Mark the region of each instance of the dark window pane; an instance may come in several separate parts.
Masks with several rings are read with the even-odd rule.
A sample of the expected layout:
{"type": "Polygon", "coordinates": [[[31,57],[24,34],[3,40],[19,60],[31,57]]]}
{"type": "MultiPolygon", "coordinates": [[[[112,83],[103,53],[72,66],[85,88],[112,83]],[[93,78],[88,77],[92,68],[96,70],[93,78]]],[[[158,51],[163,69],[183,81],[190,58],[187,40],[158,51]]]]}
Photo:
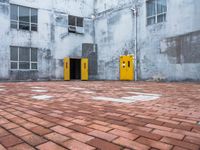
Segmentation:
{"type": "Polygon", "coordinates": [[[31,61],[37,62],[37,49],[32,49],[31,52],[31,61]]]}
{"type": "Polygon", "coordinates": [[[19,48],[19,61],[30,61],[30,49],[28,48],[19,48]]]}
{"type": "Polygon", "coordinates": [[[37,63],[32,63],[31,65],[31,69],[37,69],[37,63]]]}
{"type": "Polygon", "coordinates": [[[11,47],[10,50],[10,60],[13,61],[18,61],[18,48],[16,47],[11,47]]]}
{"type": "Polygon", "coordinates": [[[147,17],[152,16],[156,14],[155,7],[155,0],[148,0],[146,4],[147,6],[146,5],[147,9],[147,17]]]}
{"type": "Polygon", "coordinates": [[[19,22],[19,29],[26,30],[30,30],[30,26],[29,23],[23,22],[19,22]]]}
{"type": "Polygon", "coordinates": [[[157,3],[157,13],[159,14],[167,11],[167,9],[166,0],[158,0],[157,3]]]}
{"type": "Polygon", "coordinates": [[[147,25],[150,25],[155,24],[155,17],[150,17],[152,18],[147,18],[147,25]]]}
{"type": "Polygon", "coordinates": [[[82,27],[83,27],[83,18],[79,17],[77,17],[77,26],[82,27]]]}
{"type": "Polygon", "coordinates": [[[17,22],[15,21],[11,21],[11,28],[17,29],[17,22]]]}
{"type": "Polygon", "coordinates": [[[30,17],[29,12],[29,8],[25,7],[19,6],[19,21],[28,22],[30,22],[30,18],[29,15],[30,17]]]}
{"type": "Polygon", "coordinates": [[[30,69],[30,63],[28,62],[19,62],[19,69],[30,69]]]}
{"type": "Polygon", "coordinates": [[[166,20],[166,14],[162,14],[164,15],[158,15],[157,17],[157,21],[158,23],[163,22],[167,21],[166,20]]]}
{"type": "Polygon", "coordinates": [[[37,31],[38,30],[37,25],[38,24],[31,24],[31,31],[37,31]]]}
{"type": "Polygon", "coordinates": [[[18,20],[18,6],[14,5],[11,5],[10,8],[10,12],[11,10],[10,15],[10,19],[13,20],[18,20]]]}
{"type": "Polygon", "coordinates": [[[38,13],[37,9],[31,9],[31,23],[37,23],[38,21],[38,13]]]}
{"type": "Polygon", "coordinates": [[[75,26],[76,25],[75,21],[76,23],[76,17],[74,16],[70,16],[69,14],[69,25],[75,26]]]}
{"type": "Polygon", "coordinates": [[[16,62],[11,62],[11,69],[18,69],[18,63],[16,62]]]}

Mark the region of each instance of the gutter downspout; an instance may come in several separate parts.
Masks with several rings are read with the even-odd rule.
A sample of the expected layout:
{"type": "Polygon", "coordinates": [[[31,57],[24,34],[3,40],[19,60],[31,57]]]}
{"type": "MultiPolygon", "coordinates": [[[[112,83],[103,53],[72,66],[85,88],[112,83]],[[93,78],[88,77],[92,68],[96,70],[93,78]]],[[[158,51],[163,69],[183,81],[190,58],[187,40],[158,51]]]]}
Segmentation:
{"type": "Polygon", "coordinates": [[[138,79],[138,71],[137,71],[138,69],[137,66],[138,68],[137,63],[137,47],[138,49],[137,44],[137,37],[138,39],[137,30],[137,8],[135,5],[135,13],[134,11],[135,15],[135,81],[139,80],[138,79]]]}
{"type": "Polygon", "coordinates": [[[137,62],[137,37],[138,39],[137,30],[137,9],[136,5],[132,8],[130,9],[133,11],[135,26],[135,33],[134,48],[134,69],[135,73],[134,71],[135,77],[135,81],[139,80],[138,79],[138,75],[137,62]]]}

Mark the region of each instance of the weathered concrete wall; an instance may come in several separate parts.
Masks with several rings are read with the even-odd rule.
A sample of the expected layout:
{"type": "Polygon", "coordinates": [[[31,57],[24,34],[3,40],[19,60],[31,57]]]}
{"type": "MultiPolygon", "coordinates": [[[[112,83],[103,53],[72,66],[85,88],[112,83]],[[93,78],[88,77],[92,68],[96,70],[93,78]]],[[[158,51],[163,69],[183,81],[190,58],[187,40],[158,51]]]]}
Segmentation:
{"type": "Polygon", "coordinates": [[[119,56],[125,54],[134,54],[135,29],[135,25],[133,12],[130,8],[136,5],[138,9],[137,24],[138,37],[137,41],[138,45],[138,76],[140,80],[155,79],[159,78],[166,80],[200,80],[200,61],[199,55],[200,47],[199,43],[200,19],[200,0],[167,0],[167,22],[146,26],[146,0],[66,0],[0,0],[0,20],[1,24],[0,33],[0,79],[27,79],[30,77],[33,79],[63,79],[63,57],[82,57],[82,43],[93,43],[94,40],[98,46],[98,55],[96,56],[98,60],[98,74],[92,77],[96,79],[115,80],[119,80],[119,56]],[[30,32],[10,29],[10,15],[9,4],[11,3],[36,8],[38,8],[38,32],[30,32]],[[10,71],[10,46],[17,46],[34,47],[38,48],[38,71],[10,71]],[[93,20],[85,18],[84,27],[85,31],[84,35],[68,33],[68,14],[84,17],[90,17],[95,11],[96,17],[94,22],[95,32],[93,32],[93,20]]]}
{"type": "Polygon", "coordinates": [[[81,57],[82,51],[82,43],[92,43],[92,32],[93,34],[92,21],[86,18],[84,23],[85,35],[69,33],[68,30],[68,14],[83,17],[89,17],[93,12],[93,7],[90,6],[93,1],[89,0],[76,1],[72,0],[34,0],[30,1],[26,0],[7,0],[5,1],[0,1],[0,20],[1,24],[0,33],[0,41],[1,45],[0,52],[0,65],[1,63],[0,79],[23,79],[22,75],[26,80],[28,76],[32,79],[38,78],[39,79],[63,79],[63,65],[62,61],[64,57],[81,57]],[[10,8],[9,3],[35,8],[39,9],[38,10],[38,32],[32,32],[20,30],[10,29],[10,8]],[[10,71],[10,46],[16,46],[31,47],[38,48],[38,71],[10,71]]]}
{"type": "Polygon", "coordinates": [[[125,53],[134,54],[134,18],[131,9],[133,3],[130,0],[126,1],[118,1],[116,0],[112,1],[108,1],[104,0],[104,1],[97,0],[96,3],[96,7],[97,17],[95,21],[96,41],[98,45],[99,50],[98,53],[98,59],[99,57],[98,64],[98,71],[99,79],[110,80],[118,80],[119,78],[119,57],[125,53]]]}
{"type": "MultiPolygon", "coordinates": [[[[136,5],[138,9],[138,14],[137,18],[138,22],[137,26],[138,36],[137,43],[138,41],[138,77],[142,80],[154,79],[173,80],[200,80],[200,63],[198,62],[200,59],[199,53],[200,49],[198,31],[200,28],[200,6],[200,1],[192,0],[180,0],[176,1],[172,0],[167,0],[167,21],[162,23],[146,26],[146,0],[125,0],[127,1],[114,0],[110,1],[106,0],[96,0],[96,9],[97,13],[96,28],[96,37],[99,48],[99,78],[104,79],[119,79],[119,55],[122,55],[126,49],[130,53],[134,53],[134,46],[135,34],[134,30],[135,26],[133,12],[129,9],[136,5]],[[185,60],[180,63],[172,63],[171,59],[173,54],[177,50],[183,52],[184,56],[191,55],[183,58],[185,60]],[[179,42],[175,42],[180,45],[176,50],[172,46],[173,42],[166,44],[163,42],[172,38],[175,41],[185,42],[185,44],[179,42]],[[167,46],[167,48],[162,45],[167,46]],[[163,51],[167,50],[165,53],[163,51]]],[[[181,52],[178,57],[183,57],[181,52]]]]}
{"type": "MultiPolygon", "coordinates": [[[[138,28],[139,34],[139,38],[138,40],[139,44],[140,72],[140,79],[152,79],[160,78],[166,80],[200,80],[200,63],[193,63],[191,59],[194,59],[190,56],[190,61],[184,61],[180,63],[173,63],[169,60],[172,58],[168,53],[162,53],[163,49],[163,40],[168,39],[172,37],[175,41],[184,40],[185,35],[186,37],[189,32],[194,32],[200,30],[200,20],[198,19],[200,16],[200,12],[198,8],[200,5],[200,1],[192,0],[178,0],[180,1],[167,0],[167,15],[166,22],[149,26],[146,26],[146,11],[144,1],[140,3],[139,14],[138,20],[139,20],[138,28]],[[178,35],[183,35],[182,38],[178,35]]],[[[195,41],[192,42],[188,41],[185,45],[177,47],[177,51],[184,51],[184,46],[191,44],[198,43],[200,37],[196,36],[195,38],[195,33],[191,35],[195,41]]],[[[196,44],[196,54],[200,51],[200,46],[196,44]]],[[[192,55],[191,50],[188,46],[187,55],[192,55]]],[[[170,49],[173,51],[170,44],[168,44],[166,49],[170,49]]],[[[199,55],[195,55],[195,59],[200,59],[199,55]]],[[[182,57],[181,52],[178,57],[182,57]]]]}

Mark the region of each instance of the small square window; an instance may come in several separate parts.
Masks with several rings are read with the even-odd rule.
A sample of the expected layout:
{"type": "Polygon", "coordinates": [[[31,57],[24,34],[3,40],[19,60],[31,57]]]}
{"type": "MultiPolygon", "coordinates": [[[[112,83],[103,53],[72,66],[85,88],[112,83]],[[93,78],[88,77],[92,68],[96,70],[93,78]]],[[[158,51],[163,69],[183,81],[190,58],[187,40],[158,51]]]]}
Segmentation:
{"type": "Polygon", "coordinates": [[[11,21],[11,28],[16,29],[18,28],[18,22],[16,21],[11,21]]]}
{"type": "Polygon", "coordinates": [[[37,63],[31,63],[31,69],[32,69],[36,70],[37,68],[37,63]]]}
{"type": "Polygon", "coordinates": [[[147,18],[147,25],[150,25],[155,24],[156,20],[156,18],[154,17],[149,17],[151,18],[147,18]]]}
{"type": "Polygon", "coordinates": [[[19,22],[19,29],[26,30],[30,30],[30,26],[29,23],[25,22],[19,22]]]}
{"type": "Polygon", "coordinates": [[[18,63],[16,62],[11,62],[11,69],[18,69],[18,63]]]}
{"type": "Polygon", "coordinates": [[[37,24],[31,24],[31,31],[37,31],[38,29],[37,24]]]}
{"type": "Polygon", "coordinates": [[[158,15],[157,17],[157,21],[158,23],[166,21],[166,14],[161,14],[163,15],[158,15]]]}
{"type": "Polygon", "coordinates": [[[19,69],[30,69],[30,63],[28,62],[19,62],[19,69]]]}

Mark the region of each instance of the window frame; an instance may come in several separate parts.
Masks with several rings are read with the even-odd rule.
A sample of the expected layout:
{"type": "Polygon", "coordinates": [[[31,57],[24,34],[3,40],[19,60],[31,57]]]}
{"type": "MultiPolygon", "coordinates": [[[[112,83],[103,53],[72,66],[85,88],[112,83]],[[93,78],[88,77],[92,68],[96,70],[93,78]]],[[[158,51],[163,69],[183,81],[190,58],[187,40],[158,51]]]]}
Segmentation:
{"type": "MultiPolygon", "coordinates": [[[[11,8],[11,6],[16,6],[17,8],[17,20],[12,19],[10,15],[10,28],[13,29],[21,30],[25,31],[38,32],[38,9],[36,8],[28,7],[15,4],[10,4],[10,12],[12,11],[11,8]],[[24,21],[20,21],[20,7],[24,8],[28,8],[29,10],[29,14],[28,12],[29,18],[29,22],[24,21]],[[32,22],[32,18],[31,20],[32,14],[32,9],[35,9],[37,12],[37,23],[32,22]],[[23,23],[28,23],[29,25],[29,30],[21,29],[20,26],[20,22],[23,23]],[[12,22],[16,22],[14,23],[17,24],[17,28],[12,28],[12,22]],[[37,30],[32,30],[32,25],[35,26],[36,24],[37,30]]],[[[11,13],[10,14],[11,16],[11,13]]]]}
{"type": "Polygon", "coordinates": [[[165,0],[166,2],[166,6],[165,4],[166,8],[166,11],[164,11],[160,13],[158,13],[158,1],[160,0],[146,0],[146,25],[149,26],[154,25],[160,23],[166,22],[167,20],[166,21],[167,9],[167,0],[165,0]],[[155,1],[154,7],[155,9],[155,15],[149,16],[148,15],[148,8],[147,4],[148,6],[148,1],[155,1]],[[165,16],[165,20],[160,22],[158,22],[158,16],[165,16]],[[155,18],[155,22],[151,24],[148,24],[148,19],[152,19],[150,18],[155,18]]]}
{"type": "Polygon", "coordinates": [[[68,26],[78,27],[83,28],[84,26],[84,17],[75,16],[71,15],[68,15],[68,21],[68,26]],[[73,25],[69,24],[70,23],[69,20],[70,17],[74,17],[75,21],[75,25],[73,25]],[[82,26],[79,26],[78,24],[78,20],[79,18],[82,19],[82,26]]]}
{"type": "Polygon", "coordinates": [[[29,71],[34,70],[32,71],[37,71],[38,69],[38,50],[37,48],[29,47],[24,47],[10,46],[10,66],[10,70],[16,70],[29,71]],[[20,48],[25,48],[29,49],[29,61],[21,61],[19,60],[20,56],[19,54],[20,48]],[[17,54],[18,56],[17,61],[13,60],[11,60],[11,49],[13,48],[17,48],[17,54]],[[32,57],[31,59],[32,53],[31,54],[32,50],[36,50],[37,52],[37,61],[32,61],[32,57]],[[29,63],[29,68],[27,69],[20,69],[20,63],[29,63]],[[11,66],[12,66],[11,64],[13,63],[17,63],[17,68],[12,68],[11,66]],[[32,64],[37,64],[37,69],[33,69],[32,66],[32,64]]]}

